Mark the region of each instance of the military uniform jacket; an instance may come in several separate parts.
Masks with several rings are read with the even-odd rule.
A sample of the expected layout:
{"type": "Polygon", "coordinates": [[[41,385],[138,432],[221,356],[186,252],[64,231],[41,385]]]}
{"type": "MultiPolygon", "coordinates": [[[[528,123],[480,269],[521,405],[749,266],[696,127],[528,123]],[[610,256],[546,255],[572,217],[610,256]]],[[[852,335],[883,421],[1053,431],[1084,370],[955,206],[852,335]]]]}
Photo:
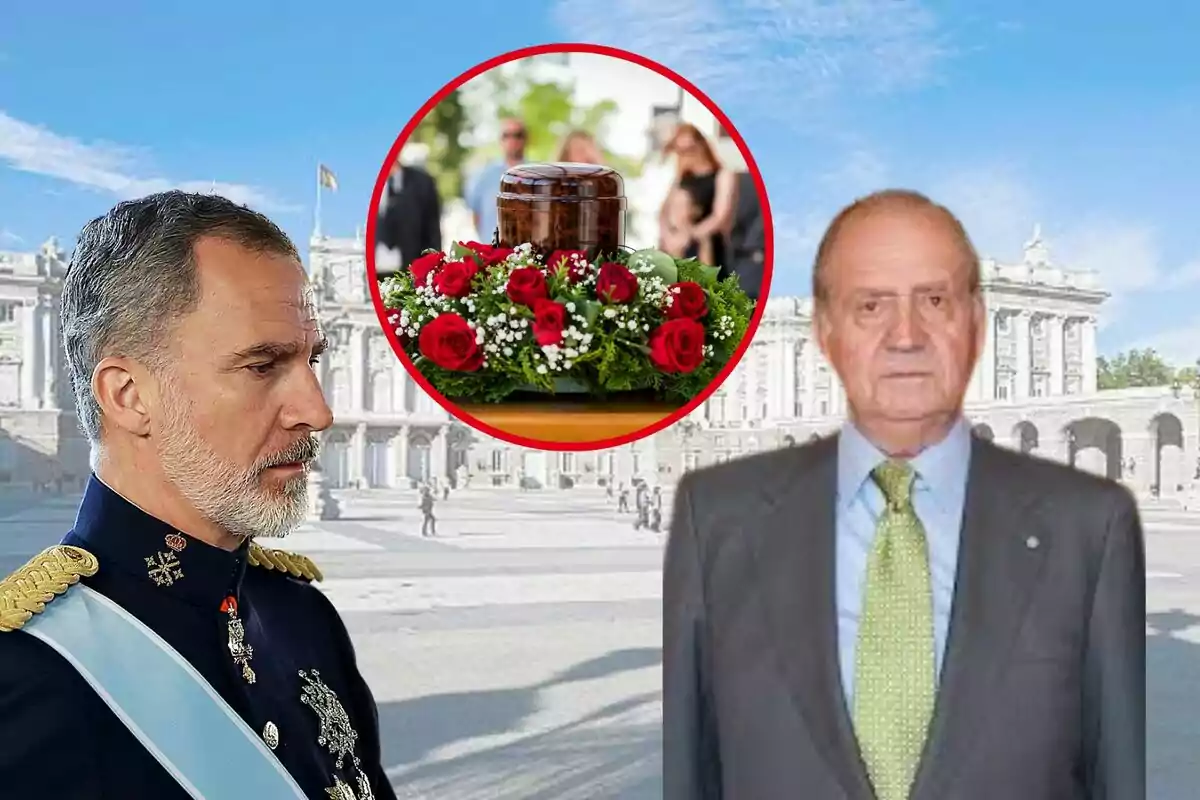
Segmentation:
{"type": "MultiPolygon", "coordinates": [[[[376,705],[356,666],[355,655],[344,624],[325,596],[308,581],[317,571],[307,559],[245,545],[232,553],[199,541],[136,508],[93,476],[86,490],[75,525],[62,542],[88,551],[99,560],[99,571],[81,581],[135,615],[188,661],[268,745],[308,797],[341,800],[395,800],[381,763],[376,705]]],[[[78,800],[176,799],[189,796],[63,657],[37,638],[17,631],[0,634],[0,796],[78,800]]],[[[146,675],[146,691],[153,691],[153,675],[146,675]]]]}

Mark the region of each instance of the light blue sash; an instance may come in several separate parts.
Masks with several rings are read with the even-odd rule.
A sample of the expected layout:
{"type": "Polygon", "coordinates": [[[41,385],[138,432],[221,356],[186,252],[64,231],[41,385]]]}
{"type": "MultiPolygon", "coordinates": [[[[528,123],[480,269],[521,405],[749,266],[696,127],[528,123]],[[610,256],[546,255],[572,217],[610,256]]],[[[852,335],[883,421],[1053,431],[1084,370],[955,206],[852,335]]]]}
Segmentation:
{"type": "Polygon", "coordinates": [[[184,658],[148,627],[111,600],[82,584],[47,604],[44,611],[30,619],[21,629],[45,642],[69,661],[153,756],[195,800],[227,800],[238,797],[259,800],[303,800],[305,795],[291,776],[263,742],[184,658]]]}

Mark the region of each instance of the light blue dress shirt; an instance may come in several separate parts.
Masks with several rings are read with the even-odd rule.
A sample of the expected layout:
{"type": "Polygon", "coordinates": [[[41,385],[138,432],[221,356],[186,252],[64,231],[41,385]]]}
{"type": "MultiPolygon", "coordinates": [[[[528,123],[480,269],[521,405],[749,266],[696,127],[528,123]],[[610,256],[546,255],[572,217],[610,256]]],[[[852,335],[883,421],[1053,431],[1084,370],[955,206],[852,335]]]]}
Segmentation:
{"type": "Polygon", "coordinates": [[[469,183],[465,199],[470,210],[479,215],[478,232],[479,240],[484,244],[491,244],[497,224],[497,197],[502,177],[509,167],[503,159],[486,164],[473,178],[469,183]]]}
{"type": "MultiPolygon", "coordinates": [[[[863,605],[867,566],[876,531],[877,522],[886,504],[883,495],[871,477],[872,470],[887,458],[850,423],[845,424],[839,437],[835,556],[838,643],[842,683],[848,707],[853,708],[855,657],[860,617],[863,605]]],[[[937,673],[940,678],[945,653],[955,582],[971,445],[969,425],[961,418],[946,438],[919,454],[911,463],[917,475],[913,492],[914,508],[925,529],[930,560],[937,673]]]]}

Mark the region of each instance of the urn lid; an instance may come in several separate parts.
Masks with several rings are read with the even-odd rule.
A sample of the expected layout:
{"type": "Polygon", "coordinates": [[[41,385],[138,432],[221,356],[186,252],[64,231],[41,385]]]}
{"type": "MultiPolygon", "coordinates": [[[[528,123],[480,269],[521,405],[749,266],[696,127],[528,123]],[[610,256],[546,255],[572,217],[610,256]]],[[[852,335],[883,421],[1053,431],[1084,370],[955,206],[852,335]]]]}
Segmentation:
{"type": "Polygon", "coordinates": [[[622,176],[611,168],[600,165],[564,162],[523,164],[509,168],[501,179],[499,197],[504,199],[527,200],[550,199],[571,200],[596,200],[622,198],[624,186],[622,176]]]}

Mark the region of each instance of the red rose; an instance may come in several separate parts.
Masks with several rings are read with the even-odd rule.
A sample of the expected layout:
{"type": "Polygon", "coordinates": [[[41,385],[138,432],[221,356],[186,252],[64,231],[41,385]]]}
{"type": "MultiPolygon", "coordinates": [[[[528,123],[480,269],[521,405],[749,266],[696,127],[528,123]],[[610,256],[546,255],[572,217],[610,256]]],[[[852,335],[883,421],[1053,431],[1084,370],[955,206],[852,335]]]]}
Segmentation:
{"type": "Polygon", "coordinates": [[[524,267],[512,271],[508,279],[506,291],[508,297],[512,302],[527,306],[532,308],[537,300],[548,297],[548,289],[545,276],[541,270],[533,267],[524,267]]]}
{"type": "Polygon", "coordinates": [[[511,248],[502,248],[477,242],[460,243],[465,247],[473,251],[477,255],[484,266],[492,266],[501,262],[515,251],[511,248]]]}
{"type": "Polygon", "coordinates": [[[602,265],[599,270],[596,288],[597,297],[607,303],[626,303],[636,297],[638,286],[638,278],[625,267],[616,263],[609,262],[602,265]]]}
{"type": "Polygon", "coordinates": [[[445,296],[459,298],[463,297],[470,293],[472,280],[478,272],[478,266],[472,261],[465,260],[444,263],[434,276],[434,288],[441,294],[445,296]]]}
{"type": "Polygon", "coordinates": [[[668,320],[651,333],[648,344],[650,350],[649,357],[652,363],[663,372],[678,373],[690,373],[699,367],[704,358],[703,349],[705,337],[705,329],[699,322],[685,318],[668,320]]]}
{"type": "Polygon", "coordinates": [[[476,339],[476,333],[459,314],[443,313],[423,326],[419,336],[419,349],[422,355],[440,367],[449,370],[468,372],[477,371],[482,365],[484,354],[476,339]]]}
{"type": "Polygon", "coordinates": [[[533,335],[540,346],[557,345],[562,342],[566,319],[566,309],[564,305],[548,299],[538,299],[533,306],[535,317],[533,324],[533,335]]]}
{"type": "Polygon", "coordinates": [[[666,314],[669,319],[675,319],[684,318],[696,320],[703,318],[708,312],[706,291],[696,282],[685,281],[672,284],[668,289],[672,299],[666,310],[666,314]]]}
{"type": "Polygon", "coordinates": [[[557,250],[552,252],[545,262],[552,275],[565,268],[567,272],[567,281],[571,284],[577,283],[586,277],[589,265],[585,250],[557,250]]]}
{"type": "Polygon", "coordinates": [[[415,287],[425,287],[428,276],[442,265],[444,261],[444,254],[437,252],[433,252],[419,257],[412,262],[409,268],[415,287]]]}

